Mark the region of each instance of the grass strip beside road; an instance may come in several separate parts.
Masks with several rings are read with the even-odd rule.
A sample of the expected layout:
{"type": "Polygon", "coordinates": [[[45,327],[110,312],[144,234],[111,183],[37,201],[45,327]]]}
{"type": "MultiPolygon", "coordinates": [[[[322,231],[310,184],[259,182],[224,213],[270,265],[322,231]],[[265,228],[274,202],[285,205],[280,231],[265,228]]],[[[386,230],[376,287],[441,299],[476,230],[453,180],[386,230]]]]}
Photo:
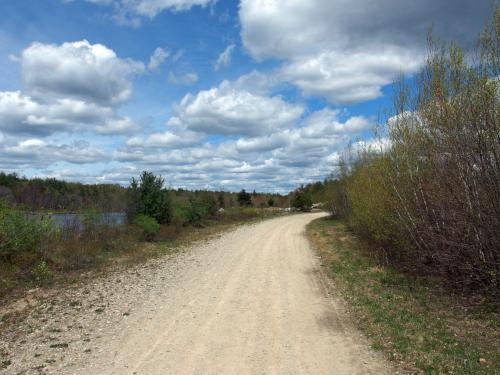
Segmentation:
{"type": "Polygon", "coordinates": [[[394,362],[401,373],[450,374],[500,374],[500,323],[498,306],[484,299],[460,296],[450,292],[433,280],[407,275],[387,266],[381,265],[368,251],[367,247],[350,232],[342,222],[327,217],[313,221],[307,228],[307,234],[320,257],[329,277],[333,279],[335,289],[347,300],[349,310],[362,331],[370,337],[374,349],[381,350],[394,362]]]}

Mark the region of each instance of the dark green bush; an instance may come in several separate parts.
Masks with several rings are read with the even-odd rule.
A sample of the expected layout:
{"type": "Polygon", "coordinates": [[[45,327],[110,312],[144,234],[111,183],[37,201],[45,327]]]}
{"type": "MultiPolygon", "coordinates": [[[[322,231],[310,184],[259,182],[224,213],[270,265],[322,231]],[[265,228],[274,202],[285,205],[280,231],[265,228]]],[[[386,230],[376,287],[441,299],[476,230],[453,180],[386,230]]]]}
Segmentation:
{"type": "Polygon", "coordinates": [[[238,193],[237,198],[237,200],[239,205],[244,207],[245,206],[252,206],[252,196],[243,189],[238,193]]]}
{"type": "Polygon", "coordinates": [[[133,178],[129,190],[129,198],[127,212],[129,220],[133,221],[136,215],[146,215],[151,217],[161,224],[169,223],[172,218],[172,206],[169,192],[163,187],[164,183],[164,179],[160,176],[156,176],[150,172],[145,171],[141,174],[139,182],[133,178]]]}
{"type": "Polygon", "coordinates": [[[300,210],[304,212],[307,212],[311,210],[312,206],[312,198],[310,194],[307,190],[301,188],[296,191],[293,198],[291,202],[292,207],[300,210]]]}
{"type": "Polygon", "coordinates": [[[199,225],[205,219],[213,217],[217,214],[217,203],[215,199],[209,194],[197,194],[190,197],[188,203],[185,208],[184,213],[185,220],[191,224],[199,225]]]}
{"type": "Polygon", "coordinates": [[[204,209],[199,198],[195,197],[191,197],[189,200],[185,210],[185,217],[186,221],[192,224],[199,224],[202,220],[204,216],[204,209]]]}

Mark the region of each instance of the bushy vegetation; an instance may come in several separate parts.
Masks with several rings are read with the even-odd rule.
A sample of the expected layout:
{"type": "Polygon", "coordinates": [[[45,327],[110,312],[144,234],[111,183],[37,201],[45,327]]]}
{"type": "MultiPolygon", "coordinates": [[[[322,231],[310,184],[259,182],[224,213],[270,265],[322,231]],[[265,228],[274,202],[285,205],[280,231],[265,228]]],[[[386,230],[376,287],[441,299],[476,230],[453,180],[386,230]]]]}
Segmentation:
{"type": "Polygon", "coordinates": [[[160,230],[160,225],[155,218],[145,215],[141,214],[134,218],[134,223],[142,230],[143,234],[143,238],[148,241],[152,241],[159,232],[160,230]]]}
{"type": "Polygon", "coordinates": [[[244,189],[239,192],[237,197],[238,203],[241,206],[252,206],[252,196],[247,192],[244,189]]]}
{"type": "Polygon", "coordinates": [[[70,227],[62,229],[58,227],[46,216],[34,215],[9,204],[0,199],[0,298],[8,291],[19,285],[38,285],[50,282],[56,273],[86,269],[99,263],[111,252],[118,250],[126,250],[130,248],[130,238],[134,236],[122,229],[112,228],[99,224],[95,211],[90,210],[83,215],[83,226],[70,227]]]}
{"type": "Polygon", "coordinates": [[[330,205],[335,214],[346,218],[350,226],[375,244],[374,248],[382,249],[384,260],[422,273],[442,276],[459,286],[484,287],[498,294],[500,271],[500,81],[500,57],[499,53],[500,11],[497,7],[491,26],[481,34],[477,50],[469,56],[456,44],[446,46],[430,39],[428,56],[425,67],[414,84],[410,84],[403,78],[395,86],[394,107],[386,127],[386,132],[380,143],[387,146],[346,153],[340,178],[330,184],[330,205]]]}
{"type": "Polygon", "coordinates": [[[41,253],[44,241],[56,235],[56,231],[51,222],[46,219],[32,218],[28,217],[25,213],[15,210],[7,205],[3,200],[0,200],[0,261],[11,263],[15,262],[15,258],[22,257],[29,253],[34,252],[41,253]]]}
{"type": "Polygon", "coordinates": [[[172,218],[171,202],[168,190],[164,188],[164,179],[160,176],[155,176],[152,172],[144,171],[141,175],[139,181],[134,178],[132,178],[129,190],[129,198],[128,202],[127,213],[129,220],[133,221],[137,215],[141,215],[148,216],[155,219],[158,223],[163,224],[169,223],[172,218]]]}
{"type": "Polygon", "coordinates": [[[199,193],[190,197],[187,203],[184,208],[183,215],[184,218],[188,223],[196,225],[200,225],[204,219],[214,218],[217,214],[218,207],[216,201],[212,195],[208,193],[199,193]]]}
{"type": "MultiPolygon", "coordinates": [[[[68,182],[51,178],[42,179],[21,177],[14,173],[9,174],[0,171],[0,198],[9,204],[28,211],[35,212],[45,211],[54,212],[66,212],[83,213],[87,211],[108,212],[120,212],[131,211],[131,196],[130,189],[119,185],[103,184],[87,184],[68,182]]],[[[219,208],[233,207],[239,204],[238,199],[238,193],[223,191],[214,192],[203,190],[190,191],[181,188],[177,189],[169,189],[164,185],[163,190],[168,191],[167,195],[172,207],[179,203],[185,204],[193,195],[206,194],[212,196],[216,201],[219,208]]],[[[289,207],[289,196],[285,195],[265,193],[258,193],[248,194],[247,192],[242,203],[243,207],[254,205],[258,207],[264,206],[271,198],[275,207],[289,207]]],[[[141,175],[136,181],[138,191],[141,183],[141,175]]],[[[169,212],[174,215],[175,208],[169,212]]],[[[157,179],[162,176],[153,176],[157,179]]]]}
{"type": "Polygon", "coordinates": [[[312,197],[308,190],[302,187],[295,192],[291,201],[291,205],[292,207],[302,211],[307,212],[311,210],[313,202],[312,201],[312,197]]]}

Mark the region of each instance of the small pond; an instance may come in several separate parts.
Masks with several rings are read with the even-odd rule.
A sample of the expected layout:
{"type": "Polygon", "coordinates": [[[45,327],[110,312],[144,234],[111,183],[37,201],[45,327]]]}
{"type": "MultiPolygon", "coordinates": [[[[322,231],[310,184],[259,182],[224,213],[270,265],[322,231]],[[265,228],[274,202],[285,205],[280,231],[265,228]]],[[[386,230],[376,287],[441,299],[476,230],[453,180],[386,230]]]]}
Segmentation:
{"type": "MultiPolygon", "coordinates": [[[[50,218],[57,227],[61,228],[83,230],[86,216],[84,214],[72,213],[54,213],[50,214],[46,213],[35,213],[30,215],[31,217],[50,218]]],[[[94,223],[98,225],[105,225],[115,227],[125,224],[126,220],[126,212],[111,212],[109,213],[105,213],[97,214],[94,223]]]]}

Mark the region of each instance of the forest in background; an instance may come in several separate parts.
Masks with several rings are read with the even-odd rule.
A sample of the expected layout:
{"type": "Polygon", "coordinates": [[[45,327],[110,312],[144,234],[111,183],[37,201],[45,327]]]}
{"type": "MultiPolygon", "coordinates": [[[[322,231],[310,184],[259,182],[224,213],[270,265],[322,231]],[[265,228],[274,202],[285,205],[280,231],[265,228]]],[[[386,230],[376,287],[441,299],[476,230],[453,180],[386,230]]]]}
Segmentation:
{"type": "MultiPolygon", "coordinates": [[[[86,209],[94,208],[108,212],[125,212],[127,208],[127,188],[119,185],[111,184],[84,184],[76,182],[69,182],[52,178],[31,178],[21,177],[14,173],[0,172],[0,199],[4,200],[7,204],[33,211],[76,212],[81,212],[86,209]]],[[[183,189],[167,189],[175,201],[187,202],[191,196],[202,195],[208,195],[214,198],[220,207],[238,207],[238,193],[234,192],[199,190],[191,191],[183,189]]],[[[253,207],[268,207],[270,201],[274,207],[289,207],[289,195],[285,195],[254,192],[250,192],[253,207]]]]}

